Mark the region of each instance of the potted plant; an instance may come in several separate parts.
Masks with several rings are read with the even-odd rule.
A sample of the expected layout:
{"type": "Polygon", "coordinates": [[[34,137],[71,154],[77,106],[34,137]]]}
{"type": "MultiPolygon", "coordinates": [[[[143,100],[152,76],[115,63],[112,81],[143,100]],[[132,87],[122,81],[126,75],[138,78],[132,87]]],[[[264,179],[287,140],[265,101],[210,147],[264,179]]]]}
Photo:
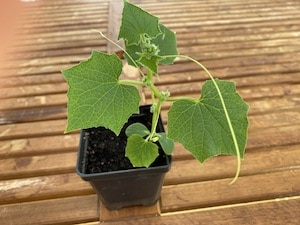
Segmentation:
{"type": "MultiPolygon", "coordinates": [[[[247,140],[248,120],[247,115],[249,107],[237,93],[234,83],[213,78],[209,71],[199,62],[188,56],[179,55],[177,51],[175,33],[160,23],[158,18],[125,0],[124,5],[121,24],[118,38],[124,40],[124,48],[115,43],[124,53],[124,57],[127,62],[138,69],[141,75],[140,80],[126,80],[120,79],[123,63],[116,54],[107,54],[103,52],[93,51],[90,58],[62,72],[69,86],[68,94],[68,123],[65,133],[81,128],[81,134],[77,166],[77,172],[86,180],[90,181],[100,198],[109,209],[117,209],[125,206],[142,204],[147,205],[155,203],[159,197],[164,175],[170,168],[171,157],[174,147],[174,141],[178,141],[201,163],[211,157],[222,154],[237,155],[237,171],[233,183],[238,176],[240,168],[240,162],[243,157],[247,140]],[[173,64],[176,58],[180,58],[194,62],[207,73],[209,79],[203,84],[200,98],[180,97],[174,97],[166,90],[159,90],[155,85],[155,77],[159,75],[158,65],[173,64]],[[140,106],[141,100],[137,86],[148,88],[151,93],[152,104],[148,106],[140,106]],[[160,116],[162,105],[166,102],[172,103],[168,113],[168,129],[165,133],[160,116]],[[120,151],[122,160],[117,155],[120,151]],[[95,164],[88,166],[89,162],[95,164]]],[[[107,41],[113,42],[100,32],[107,41]]]]}

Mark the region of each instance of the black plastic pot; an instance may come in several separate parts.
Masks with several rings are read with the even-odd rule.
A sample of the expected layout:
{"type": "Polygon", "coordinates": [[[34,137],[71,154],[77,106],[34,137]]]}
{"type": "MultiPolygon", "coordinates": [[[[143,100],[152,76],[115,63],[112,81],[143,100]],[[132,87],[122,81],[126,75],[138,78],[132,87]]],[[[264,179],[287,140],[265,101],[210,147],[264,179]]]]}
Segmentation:
{"type": "MultiPolygon", "coordinates": [[[[82,130],[81,133],[80,143],[78,151],[78,158],[76,170],[83,180],[89,181],[98,195],[98,196],[108,209],[115,210],[128,206],[139,205],[151,205],[156,203],[159,198],[164,179],[165,173],[170,170],[171,160],[171,156],[166,156],[160,148],[160,166],[151,166],[148,168],[133,168],[125,170],[95,173],[87,173],[85,168],[87,155],[86,154],[89,143],[89,139],[86,135],[86,130],[82,130]]],[[[131,116],[121,132],[124,132],[128,125],[134,122],[141,122],[148,126],[152,122],[144,119],[150,120],[148,119],[152,116],[150,112],[150,106],[140,106],[140,114],[131,116]]],[[[164,132],[164,127],[160,118],[157,132],[164,132]]]]}

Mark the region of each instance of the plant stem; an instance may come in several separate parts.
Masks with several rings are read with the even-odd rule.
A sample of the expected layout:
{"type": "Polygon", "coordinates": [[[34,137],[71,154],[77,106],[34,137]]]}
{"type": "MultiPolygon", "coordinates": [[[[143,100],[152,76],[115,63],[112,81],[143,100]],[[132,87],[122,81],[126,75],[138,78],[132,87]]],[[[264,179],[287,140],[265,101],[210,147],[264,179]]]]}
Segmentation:
{"type": "MultiPolygon", "coordinates": [[[[147,80],[151,87],[151,84],[153,84],[153,73],[152,71],[148,69],[147,72],[147,80]]],[[[152,106],[155,102],[155,95],[153,91],[151,89],[151,94],[152,106]]]]}
{"type": "Polygon", "coordinates": [[[136,86],[146,86],[146,85],[143,81],[129,80],[119,80],[119,82],[118,80],[119,84],[127,85],[136,86]]]}
{"type": "Polygon", "coordinates": [[[161,111],[161,108],[163,100],[162,99],[158,99],[158,101],[152,116],[152,121],[151,132],[149,136],[147,137],[151,140],[152,139],[156,132],[156,128],[158,123],[160,111],[161,111]]]}
{"type": "Polygon", "coordinates": [[[179,100],[183,100],[196,101],[200,101],[198,99],[187,97],[169,97],[164,101],[174,102],[179,100]]]}

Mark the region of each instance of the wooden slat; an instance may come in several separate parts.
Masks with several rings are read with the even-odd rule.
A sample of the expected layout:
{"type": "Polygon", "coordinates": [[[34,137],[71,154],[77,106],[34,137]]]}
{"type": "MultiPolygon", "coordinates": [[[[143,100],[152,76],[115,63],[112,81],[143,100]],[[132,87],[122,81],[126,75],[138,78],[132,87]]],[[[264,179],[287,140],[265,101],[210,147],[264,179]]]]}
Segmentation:
{"type": "MultiPolygon", "coordinates": [[[[133,220],[127,220],[126,224],[130,225],[141,224],[153,224],[176,225],[181,225],[183,222],[187,225],[192,225],[199,222],[205,224],[219,225],[222,224],[241,224],[250,225],[255,224],[259,225],[270,224],[274,225],[291,224],[298,224],[300,219],[299,212],[300,200],[299,196],[294,198],[286,198],[270,201],[255,202],[254,204],[243,204],[224,207],[209,208],[204,210],[183,212],[182,214],[167,214],[164,216],[157,218],[150,218],[146,219],[142,218],[133,220]]],[[[124,221],[120,221],[116,222],[111,222],[110,225],[120,225],[124,224],[124,221]]]]}
{"type": "Polygon", "coordinates": [[[299,195],[300,191],[300,170],[288,170],[286,171],[281,171],[272,173],[268,173],[250,176],[240,177],[238,181],[234,184],[229,186],[230,179],[226,179],[200,182],[168,186],[164,187],[162,191],[162,212],[185,210],[198,208],[232,204],[235,203],[246,203],[252,201],[256,201],[273,199],[277,197],[287,197],[299,195]],[[280,178],[280,183],[277,182],[280,178]]]}
{"type": "Polygon", "coordinates": [[[1,125],[0,128],[0,140],[7,139],[20,138],[27,137],[31,137],[35,136],[36,137],[41,137],[49,135],[58,135],[58,134],[62,135],[66,126],[66,120],[54,120],[52,121],[44,121],[40,122],[24,123],[17,124],[1,125]]]}
{"type": "Polygon", "coordinates": [[[42,155],[54,153],[60,153],[68,151],[72,151],[74,152],[78,145],[79,141],[79,132],[73,134],[63,135],[60,134],[55,136],[51,135],[52,136],[38,137],[26,137],[18,139],[14,139],[10,140],[11,139],[1,141],[0,148],[0,159],[18,157],[30,156],[35,155],[42,155]]]}
{"type": "Polygon", "coordinates": [[[55,73],[48,76],[37,75],[27,76],[9,77],[9,79],[6,77],[4,76],[7,74],[1,74],[1,78],[0,76],[1,82],[0,87],[3,88],[15,87],[22,86],[27,86],[39,84],[60,83],[66,82],[65,81],[61,73],[55,73]]]}
{"type": "Polygon", "coordinates": [[[53,198],[63,198],[67,197],[84,195],[95,194],[88,182],[84,182],[77,174],[73,173],[66,174],[52,175],[36,177],[25,178],[0,181],[0,196],[1,194],[0,204],[7,204],[36,201],[45,200],[53,198]]]}
{"type": "Polygon", "coordinates": [[[54,94],[56,93],[49,95],[39,95],[27,97],[23,97],[10,99],[2,99],[0,103],[0,109],[3,110],[12,110],[37,107],[44,106],[50,107],[48,106],[63,105],[65,106],[67,102],[67,97],[65,93],[61,94],[54,94]]]}
{"type": "Polygon", "coordinates": [[[50,155],[36,156],[31,156],[16,158],[0,160],[0,168],[1,170],[0,179],[14,179],[35,176],[50,175],[57,174],[70,173],[75,171],[75,167],[77,155],[76,151],[71,153],[62,153],[50,155]]]}
{"type": "Polygon", "coordinates": [[[54,93],[65,93],[65,92],[67,88],[67,84],[65,83],[58,83],[54,84],[44,84],[31,86],[27,86],[14,88],[1,88],[1,93],[0,91],[1,97],[2,98],[8,98],[24,96],[31,96],[47,94],[54,93]]]}
{"type": "Polygon", "coordinates": [[[73,224],[77,223],[93,221],[97,220],[98,216],[97,209],[97,199],[96,195],[89,195],[85,196],[73,197],[45,200],[18,204],[0,205],[0,219],[8,225],[35,225],[58,224],[73,224]]]}

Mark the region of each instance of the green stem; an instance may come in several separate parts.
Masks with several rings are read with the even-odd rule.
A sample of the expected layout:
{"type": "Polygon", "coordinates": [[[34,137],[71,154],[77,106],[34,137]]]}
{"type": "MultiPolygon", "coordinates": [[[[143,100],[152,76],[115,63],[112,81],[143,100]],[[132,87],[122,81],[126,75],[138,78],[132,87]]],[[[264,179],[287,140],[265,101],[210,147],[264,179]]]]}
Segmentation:
{"type": "Polygon", "coordinates": [[[153,73],[152,71],[148,69],[147,72],[147,84],[150,88],[151,92],[152,106],[154,106],[154,110],[153,112],[152,119],[151,132],[147,139],[147,140],[151,140],[155,134],[156,133],[156,129],[158,122],[160,112],[162,104],[162,97],[160,92],[156,87],[153,82],[153,73]],[[156,97],[158,99],[158,103],[156,105],[155,101],[156,97]]]}
{"type": "Polygon", "coordinates": [[[179,100],[183,100],[196,101],[200,101],[198,99],[187,97],[169,97],[164,101],[174,102],[179,100]]]}
{"type": "Polygon", "coordinates": [[[127,85],[136,86],[146,86],[146,85],[145,83],[141,81],[131,80],[119,80],[119,82],[118,80],[119,84],[127,85]]]}
{"type": "MultiPolygon", "coordinates": [[[[147,72],[147,80],[150,85],[150,88],[152,83],[153,85],[153,73],[152,71],[148,69],[147,72]]],[[[152,106],[155,102],[155,95],[153,91],[151,89],[151,94],[152,106]]]]}
{"type": "Polygon", "coordinates": [[[162,102],[164,102],[160,99],[158,99],[158,102],[153,113],[152,120],[151,132],[149,136],[148,135],[148,139],[152,139],[156,132],[156,128],[158,123],[160,111],[161,111],[162,102]]]}
{"type": "Polygon", "coordinates": [[[161,99],[161,97],[162,97],[160,92],[157,88],[153,83],[150,83],[150,85],[151,91],[156,98],[161,99]]]}
{"type": "Polygon", "coordinates": [[[223,97],[218,85],[213,77],[206,67],[202,64],[196,60],[188,56],[182,55],[171,55],[169,56],[163,56],[166,58],[171,58],[178,57],[189,60],[195,63],[205,71],[212,81],[217,91],[221,101],[222,107],[224,111],[228,126],[229,126],[230,131],[235,148],[237,156],[237,170],[234,179],[229,183],[232,184],[237,180],[237,179],[239,175],[241,167],[241,158],[238,143],[236,137],[235,132],[232,125],[231,120],[228,113],[223,97]]]}

